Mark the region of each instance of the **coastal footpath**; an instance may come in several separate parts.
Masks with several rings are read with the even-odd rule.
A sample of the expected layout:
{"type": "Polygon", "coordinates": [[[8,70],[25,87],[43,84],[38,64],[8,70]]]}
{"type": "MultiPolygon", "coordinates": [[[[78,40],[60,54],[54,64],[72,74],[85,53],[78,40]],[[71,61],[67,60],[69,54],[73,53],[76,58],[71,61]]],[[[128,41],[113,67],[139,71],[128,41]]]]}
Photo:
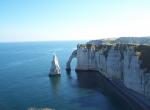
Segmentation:
{"type": "Polygon", "coordinates": [[[77,46],[77,50],[73,51],[73,52],[69,59],[67,63],[67,70],[71,70],[70,65],[72,58],[77,58],[77,63],[76,70],[91,70],[98,71],[109,80],[116,81],[122,83],[125,87],[134,91],[141,94],[148,99],[150,99],[150,49],[150,45],[148,44],[150,40],[150,38],[146,38],[146,40],[143,38],[132,38],[132,40],[127,38],[120,38],[116,40],[96,40],[90,41],[85,44],[78,44],[77,46]],[[126,42],[124,44],[123,40],[124,41],[126,42]]]}

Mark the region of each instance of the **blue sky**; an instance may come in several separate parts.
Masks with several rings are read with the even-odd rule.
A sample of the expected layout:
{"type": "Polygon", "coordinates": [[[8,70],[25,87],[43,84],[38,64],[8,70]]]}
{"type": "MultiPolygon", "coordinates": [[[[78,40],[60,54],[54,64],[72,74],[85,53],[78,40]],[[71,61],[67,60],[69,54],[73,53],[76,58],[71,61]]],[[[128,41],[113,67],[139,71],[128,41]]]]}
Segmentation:
{"type": "Polygon", "coordinates": [[[96,39],[105,38],[110,37],[108,38],[123,36],[149,36],[150,34],[149,27],[150,29],[150,0],[0,0],[0,42],[19,41],[34,41],[57,40],[73,40],[96,39]]]}

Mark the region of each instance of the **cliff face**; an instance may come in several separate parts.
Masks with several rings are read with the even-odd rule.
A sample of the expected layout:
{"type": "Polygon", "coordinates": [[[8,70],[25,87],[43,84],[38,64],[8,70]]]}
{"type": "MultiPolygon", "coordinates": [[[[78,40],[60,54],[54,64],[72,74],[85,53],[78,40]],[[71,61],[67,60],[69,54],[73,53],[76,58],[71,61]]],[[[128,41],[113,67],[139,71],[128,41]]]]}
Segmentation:
{"type": "Polygon", "coordinates": [[[128,88],[145,95],[145,96],[150,97],[150,60],[149,56],[150,52],[150,46],[142,45],[119,44],[112,45],[108,45],[102,44],[103,45],[85,44],[86,45],[80,44],[82,45],[78,45],[77,50],[77,56],[76,54],[77,60],[77,65],[76,69],[79,70],[96,70],[103,74],[106,77],[112,80],[119,80],[128,88]]]}

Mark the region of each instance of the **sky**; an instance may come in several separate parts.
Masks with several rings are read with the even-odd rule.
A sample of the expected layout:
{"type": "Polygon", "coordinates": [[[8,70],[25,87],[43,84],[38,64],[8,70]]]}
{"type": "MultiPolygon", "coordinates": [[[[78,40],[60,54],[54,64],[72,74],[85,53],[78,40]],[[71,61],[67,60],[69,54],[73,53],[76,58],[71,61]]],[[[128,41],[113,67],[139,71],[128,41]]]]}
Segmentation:
{"type": "Polygon", "coordinates": [[[38,41],[61,40],[85,40],[92,39],[111,38],[125,36],[150,36],[150,0],[0,0],[0,42],[5,42],[28,41],[38,41]]]}

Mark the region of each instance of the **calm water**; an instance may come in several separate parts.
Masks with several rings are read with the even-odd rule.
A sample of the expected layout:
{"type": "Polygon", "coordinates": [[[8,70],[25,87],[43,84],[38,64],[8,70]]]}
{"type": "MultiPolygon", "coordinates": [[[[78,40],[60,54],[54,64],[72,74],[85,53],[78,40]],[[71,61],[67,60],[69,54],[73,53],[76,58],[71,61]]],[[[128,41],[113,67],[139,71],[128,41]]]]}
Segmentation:
{"type": "MultiPolygon", "coordinates": [[[[42,108],[48,107],[53,108],[57,110],[129,110],[128,105],[122,106],[125,103],[118,103],[115,98],[113,98],[107,94],[99,87],[98,88],[92,79],[91,73],[87,73],[87,75],[83,74],[81,75],[83,76],[77,75],[73,70],[70,75],[66,73],[65,69],[65,65],[68,58],[71,53],[76,47],[77,42],[73,42],[44,42],[22,43],[1,43],[0,46],[0,110],[26,110],[31,107],[42,108]],[[61,65],[62,73],[61,77],[57,77],[49,78],[48,74],[50,67],[53,52],[56,53],[59,59],[61,65]]],[[[73,59],[72,66],[74,70],[76,61],[73,59]]]]}

